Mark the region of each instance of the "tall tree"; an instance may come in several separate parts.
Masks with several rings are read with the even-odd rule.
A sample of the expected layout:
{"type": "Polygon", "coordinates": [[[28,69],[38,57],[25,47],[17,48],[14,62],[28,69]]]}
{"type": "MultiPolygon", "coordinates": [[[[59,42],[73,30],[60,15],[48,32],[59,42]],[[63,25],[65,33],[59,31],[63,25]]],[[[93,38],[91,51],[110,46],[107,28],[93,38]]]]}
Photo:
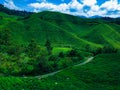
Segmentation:
{"type": "Polygon", "coordinates": [[[10,43],[11,37],[11,31],[9,29],[5,29],[5,30],[0,31],[0,44],[3,45],[10,45],[11,41],[10,43]]]}
{"type": "Polygon", "coordinates": [[[48,52],[48,55],[51,55],[52,53],[52,49],[53,49],[51,45],[51,43],[49,39],[48,38],[45,44],[45,46],[48,52]]]}
{"type": "Polygon", "coordinates": [[[85,47],[85,50],[88,52],[92,51],[90,49],[90,45],[88,43],[85,47]]]}
{"type": "Polygon", "coordinates": [[[0,51],[2,52],[6,52],[11,44],[11,31],[8,29],[4,29],[6,30],[1,30],[0,33],[0,51]]]}
{"type": "Polygon", "coordinates": [[[32,57],[36,56],[39,52],[40,49],[39,48],[35,40],[33,39],[32,39],[29,44],[27,48],[27,52],[30,57],[32,57]]]}

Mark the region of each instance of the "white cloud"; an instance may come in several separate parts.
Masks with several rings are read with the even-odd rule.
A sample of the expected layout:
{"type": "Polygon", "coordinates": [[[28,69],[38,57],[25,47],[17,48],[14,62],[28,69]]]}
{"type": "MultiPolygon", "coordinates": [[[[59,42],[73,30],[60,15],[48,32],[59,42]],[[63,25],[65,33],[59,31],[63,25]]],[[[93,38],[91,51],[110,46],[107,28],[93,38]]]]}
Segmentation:
{"type": "Polygon", "coordinates": [[[81,0],[84,5],[91,6],[95,5],[97,2],[96,0],[81,0]]]}
{"type": "Polygon", "coordinates": [[[69,8],[67,4],[63,3],[59,5],[52,4],[52,3],[43,2],[41,3],[33,3],[28,5],[30,6],[36,8],[34,9],[38,11],[45,10],[57,11],[61,11],[64,12],[68,10],[69,8]]]}
{"type": "Polygon", "coordinates": [[[13,0],[5,0],[4,5],[6,7],[10,9],[20,10],[20,8],[19,8],[14,4],[13,0]]]}
{"type": "MultiPolygon", "coordinates": [[[[77,0],[70,0],[72,1],[67,4],[66,3],[62,3],[58,5],[56,5],[52,3],[47,2],[46,0],[42,0],[44,2],[38,2],[29,4],[28,6],[32,7],[33,9],[34,7],[34,11],[37,12],[45,10],[56,11],[57,11],[70,14],[74,15],[78,15],[80,16],[82,15],[88,17],[96,15],[103,16],[108,16],[113,17],[111,16],[115,17],[120,16],[117,11],[116,16],[114,13],[108,14],[109,11],[116,11],[114,10],[120,11],[120,4],[118,4],[118,0],[110,0],[105,2],[101,5],[99,5],[101,6],[97,5],[97,0],[80,0],[81,2],[81,3],[77,0]],[[84,10],[84,7],[87,6],[90,8],[88,10],[84,10]],[[74,11],[71,11],[72,10],[74,11]]],[[[42,1],[40,0],[38,0],[40,1],[42,1]]]]}
{"type": "Polygon", "coordinates": [[[82,9],[83,5],[76,0],[72,0],[69,4],[68,2],[69,9],[73,9],[80,10],[82,9]]]}
{"type": "Polygon", "coordinates": [[[100,9],[98,5],[93,5],[91,8],[92,11],[96,11],[96,12],[100,10],[98,9],[100,9]]]}
{"type": "Polygon", "coordinates": [[[45,2],[37,3],[32,3],[27,6],[33,7],[35,12],[46,10],[57,11],[58,11],[66,13],[71,13],[69,11],[71,10],[69,9],[81,10],[82,8],[82,4],[81,4],[76,0],[72,0],[70,3],[66,4],[67,3],[62,3],[58,5],[56,5],[52,3],[45,2]]]}
{"type": "MultiPolygon", "coordinates": [[[[101,5],[99,5],[101,6],[97,5],[97,0],[72,0],[68,3],[65,3],[65,0],[61,0],[62,2],[62,3],[58,5],[48,2],[46,1],[48,0],[36,0],[36,2],[34,3],[30,3],[27,8],[32,8],[34,12],[38,12],[46,10],[53,11],[58,11],[64,13],[80,16],[83,16],[81,15],[88,17],[96,15],[103,16],[117,17],[119,16],[120,18],[120,3],[118,1],[120,0],[108,0],[101,5]],[[86,8],[87,6],[88,8],[88,9],[86,8]]],[[[11,8],[9,9],[22,10],[14,4],[13,0],[5,0],[4,5],[6,7],[11,8]]],[[[29,0],[25,0],[23,1],[27,1],[29,0]]]]}
{"type": "Polygon", "coordinates": [[[107,1],[100,6],[100,8],[104,8],[108,10],[117,10],[119,5],[118,6],[118,1],[116,0],[109,0],[111,1],[107,1]]]}
{"type": "Polygon", "coordinates": [[[107,11],[108,10],[101,10],[95,11],[91,10],[87,12],[88,17],[98,15],[98,16],[102,16],[106,15],[107,11]]]}

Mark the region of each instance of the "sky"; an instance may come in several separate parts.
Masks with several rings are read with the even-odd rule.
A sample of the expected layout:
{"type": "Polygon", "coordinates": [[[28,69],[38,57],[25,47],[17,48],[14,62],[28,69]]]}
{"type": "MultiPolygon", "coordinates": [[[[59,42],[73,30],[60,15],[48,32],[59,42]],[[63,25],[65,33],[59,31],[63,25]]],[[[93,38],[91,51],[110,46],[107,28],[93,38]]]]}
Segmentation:
{"type": "Polygon", "coordinates": [[[48,11],[55,11],[69,14],[78,16],[82,16],[89,17],[96,16],[113,17],[113,18],[120,17],[120,0],[0,0],[0,4],[2,4],[6,7],[11,9],[20,10],[24,10],[34,12],[48,11]]]}

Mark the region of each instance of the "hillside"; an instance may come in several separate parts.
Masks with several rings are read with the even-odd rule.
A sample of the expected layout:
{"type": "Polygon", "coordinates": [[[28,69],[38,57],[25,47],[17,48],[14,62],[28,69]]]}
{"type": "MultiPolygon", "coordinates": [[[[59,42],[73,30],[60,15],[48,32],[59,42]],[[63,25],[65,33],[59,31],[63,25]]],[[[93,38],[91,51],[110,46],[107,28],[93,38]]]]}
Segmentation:
{"type": "Polygon", "coordinates": [[[92,28],[90,33],[83,37],[89,41],[100,44],[107,45],[107,44],[114,47],[119,48],[120,48],[120,38],[119,40],[120,36],[119,32],[116,31],[118,30],[116,30],[109,25],[105,24],[100,24],[92,28]]]}
{"type": "MultiPolygon", "coordinates": [[[[59,27],[58,23],[56,25],[55,22],[57,22],[59,22],[60,21],[55,19],[53,20],[54,22],[50,22],[48,19],[48,21],[40,18],[39,15],[43,14],[44,13],[43,11],[43,13],[35,14],[34,14],[26,19],[27,18],[18,20],[19,16],[17,19],[15,16],[15,18],[11,16],[7,15],[7,19],[4,15],[2,21],[6,23],[2,23],[3,25],[2,30],[7,29],[5,28],[9,28],[10,29],[12,33],[12,37],[11,37],[13,41],[14,42],[15,42],[19,44],[23,44],[27,43],[32,39],[34,39],[42,45],[44,45],[44,44],[46,40],[46,39],[50,39],[52,42],[54,46],[62,46],[73,47],[77,46],[79,48],[84,47],[88,44],[89,45],[93,48],[103,47],[101,45],[90,42],[83,39],[79,37],[74,33],[65,28],[66,26],[61,27],[60,25],[59,27]]],[[[58,18],[62,20],[63,20],[62,16],[61,18],[58,18]]],[[[53,13],[56,15],[57,15],[57,13],[53,13]]],[[[63,15],[67,17],[67,15],[64,15],[63,13],[63,15]]],[[[73,26],[77,28],[79,27],[75,26],[73,26]]],[[[72,24],[70,21],[69,24],[70,22],[72,26],[72,24]]],[[[69,16],[72,17],[74,16],[69,16]]],[[[79,21],[78,17],[77,18],[79,21]]],[[[60,15],[62,15],[61,13],[60,15]]]]}
{"type": "MultiPolygon", "coordinates": [[[[82,47],[80,46],[84,47],[87,43],[88,44],[93,47],[101,47],[101,46],[94,43],[89,42],[83,39],[78,37],[77,35],[72,32],[68,31],[69,30],[65,28],[66,26],[61,27],[59,24],[59,22],[64,22],[64,17],[63,19],[61,15],[66,16],[66,17],[68,16],[60,13],[54,12],[56,13],[52,12],[52,14],[51,13],[51,11],[49,17],[50,15],[52,16],[53,13],[53,16],[59,16],[59,19],[62,21],[60,21],[56,19],[52,19],[52,17],[50,17],[50,19],[49,20],[45,19],[41,19],[40,17],[43,13],[44,14],[44,12],[42,13],[36,14],[31,16],[31,17],[25,20],[24,21],[26,27],[31,34],[39,38],[40,42],[41,42],[42,39],[43,44],[47,38],[51,40],[52,40],[52,42],[61,46],[68,46],[66,45],[70,46],[68,45],[75,47],[73,46],[82,47]],[[37,32],[39,33],[36,33],[37,32]]],[[[48,12],[45,12],[46,14],[42,16],[45,16],[47,13],[48,12]]],[[[70,22],[69,20],[68,18],[68,22],[70,22]]],[[[63,24],[61,25],[66,25],[64,24],[63,24]]],[[[72,15],[71,18],[73,17],[72,15]]],[[[49,11],[48,13],[49,14],[49,11]]]]}
{"type": "MultiPolygon", "coordinates": [[[[77,39],[82,40],[81,42],[83,43],[80,43],[80,45],[85,43],[86,42],[82,42],[83,41],[83,40],[86,41],[88,42],[85,44],[88,44],[90,45],[90,42],[92,47],[93,43],[97,44],[99,44],[95,46],[102,45],[100,46],[108,45],[112,46],[116,48],[120,48],[120,43],[119,39],[120,37],[118,29],[113,27],[113,26],[118,25],[113,23],[109,24],[105,24],[105,22],[101,20],[93,19],[89,19],[81,18],[65,14],[64,14],[57,12],[49,12],[45,11],[47,12],[42,12],[31,16],[26,23],[32,21],[36,22],[34,23],[40,22],[42,23],[43,20],[44,23],[45,28],[44,30],[47,30],[48,29],[48,32],[49,30],[50,32],[49,27],[50,26],[46,24],[52,24],[51,25],[53,26],[51,27],[55,27],[59,29],[61,30],[59,31],[63,31],[68,34],[72,36],[77,39]],[[38,21],[39,18],[41,21],[38,21]],[[46,26],[45,25],[47,25],[47,28],[47,29],[46,28],[46,26]],[[99,40],[100,38],[102,40],[99,40]],[[36,21],[35,19],[36,17],[36,21]],[[98,40],[96,40],[97,38],[98,40]],[[57,18],[58,17],[60,18],[57,18]],[[32,20],[33,19],[35,20],[32,20]]],[[[38,26],[34,26],[32,27],[36,30],[36,28],[33,27],[38,27],[37,29],[39,29],[40,31],[39,27],[38,26]]],[[[60,37],[62,35],[56,35],[60,37]]],[[[50,29],[53,30],[55,29],[50,29]]],[[[67,40],[68,41],[71,39],[67,40]]],[[[31,24],[30,22],[29,24],[31,24]]],[[[41,26],[43,25],[39,25],[41,26]]],[[[59,40],[58,42],[60,42],[59,40]]],[[[61,42],[62,44],[62,41],[61,42]]],[[[78,43],[77,44],[78,46],[78,43]]]]}
{"type": "Polygon", "coordinates": [[[21,90],[21,89],[28,90],[32,89],[37,90],[41,89],[44,90],[48,90],[46,89],[53,90],[67,90],[67,89],[71,90],[75,89],[73,90],[119,90],[120,88],[120,75],[119,71],[120,67],[119,64],[120,64],[119,60],[120,60],[119,54],[108,54],[104,55],[99,55],[91,62],[90,63],[83,66],[72,67],[64,70],[53,76],[51,76],[47,78],[43,78],[43,79],[31,77],[29,78],[9,77],[5,78],[6,77],[0,77],[0,89],[4,89],[8,90],[8,86],[10,90],[16,89],[21,90]],[[2,83],[3,82],[5,83],[2,83]]]}
{"type": "Polygon", "coordinates": [[[92,49],[100,48],[107,44],[112,46],[116,48],[120,48],[120,37],[118,29],[116,30],[115,31],[116,27],[112,27],[111,28],[112,24],[110,25],[104,24],[105,23],[101,20],[91,19],[82,18],[70,15],[64,14],[57,12],[52,12],[46,11],[38,13],[25,17],[21,17],[10,15],[9,15],[2,13],[1,14],[3,18],[1,21],[1,26],[0,26],[2,30],[8,28],[11,30],[12,34],[12,42],[16,42],[16,44],[27,44],[31,39],[35,39],[39,44],[43,46],[46,40],[49,39],[50,39],[53,45],[53,46],[62,47],[70,47],[85,48],[87,44],[88,46],[89,44],[92,49]],[[96,40],[97,37],[100,40],[96,40]],[[103,24],[99,24],[102,23],[104,23],[103,24]]]}

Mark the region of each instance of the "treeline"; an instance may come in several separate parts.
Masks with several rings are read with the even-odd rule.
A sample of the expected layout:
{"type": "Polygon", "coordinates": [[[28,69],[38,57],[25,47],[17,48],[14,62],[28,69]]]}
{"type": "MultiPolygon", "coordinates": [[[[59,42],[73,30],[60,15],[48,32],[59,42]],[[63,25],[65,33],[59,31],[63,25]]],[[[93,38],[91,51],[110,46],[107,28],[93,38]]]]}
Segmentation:
{"type": "Polygon", "coordinates": [[[102,48],[98,48],[97,50],[93,51],[92,50],[93,55],[104,54],[105,54],[118,53],[119,51],[120,50],[110,46],[105,46],[102,48]]]}
{"type": "Polygon", "coordinates": [[[91,49],[89,45],[86,45],[85,50],[85,51],[90,52],[95,56],[99,54],[104,54],[115,53],[119,53],[120,51],[120,49],[115,48],[109,45],[106,45],[102,48],[98,48],[95,50],[91,49]]]}
{"type": "Polygon", "coordinates": [[[0,12],[3,12],[9,15],[15,15],[20,16],[24,16],[24,17],[29,15],[33,13],[32,12],[22,11],[15,10],[11,10],[5,7],[3,6],[5,5],[0,4],[0,12]]]}
{"type": "Polygon", "coordinates": [[[119,24],[120,26],[120,18],[119,17],[117,18],[103,17],[99,18],[96,18],[96,20],[100,20],[100,21],[110,24],[108,23],[112,23],[119,24]]]}
{"type": "Polygon", "coordinates": [[[21,75],[19,76],[26,75],[33,75],[42,74],[58,70],[72,65],[79,62],[84,59],[81,53],[78,53],[80,52],[76,50],[72,50],[66,53],[61,52],[57,55],[53,54],[52,51],[54,47],[52,47],[52,44],[50,40],[48,38],[46,41],[44,47],[39,45],[33,38],[27,45],[16,45],[16,44],[12,42],[11,35],[11,31],[8,29],[4,30],[1,30],[0,33],[0,75],[21,75]]]}

